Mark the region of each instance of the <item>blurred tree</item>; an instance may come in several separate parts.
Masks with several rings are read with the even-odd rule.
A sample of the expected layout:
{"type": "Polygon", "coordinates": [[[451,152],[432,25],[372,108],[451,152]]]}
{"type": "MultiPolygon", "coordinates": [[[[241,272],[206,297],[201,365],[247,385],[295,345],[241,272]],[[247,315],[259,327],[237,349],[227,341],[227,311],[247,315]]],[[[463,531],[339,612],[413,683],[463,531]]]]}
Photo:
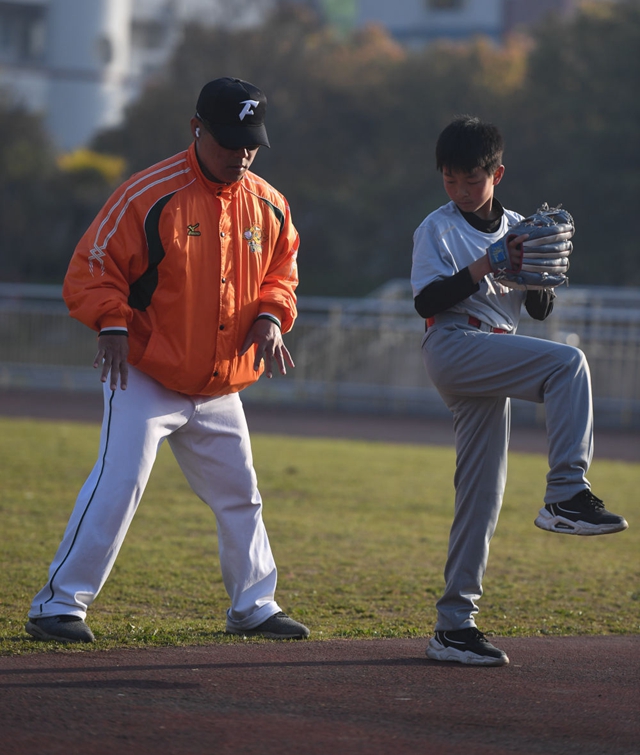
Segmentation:
{"type": "MultiPolygon", "coordinates": [[[[447,200],[433,160],[437,133],[458,113],[472,113],[498,124],[505,134],[507,172],[498,194],[506,205],[527,215],[543,201],[564,203],[577,219],[576,250],[570,280],[581,283],[640,284],[640,267],[635,260],[635,241],[627,229],[639,197],[638,159],[639,137],[640,0],[589,3],[571,20],[548,19],[529,37],[513,37],[501,48],[480,37],[464,44],[441,43],[411,52],[400,47],[379,27],[370,27],[346,34],[322,23],[308,8],[278,3],[275,13],[260,28],[188,28],[164,75],[153,82],[128,109],[122,126],[99,134],[92,146],[97,153],[121,156],[133,172],[184,149],[190,142],[189,124],[202,83],[220,76],[238,76],[262,86],[269,98],[268,126],[272,149],[260,149],[254,168],[288,197],[302,238],[300,294],[364,295],[390,278],[409,277],[413,231],[428,213],[447,200]],[[615,265],[602,253],[605,248],[615,249],[615,265]]],[[[77,154],[57,167],[38,121],[0,103],[2,225],[0,229],[0,252],[3,280],[61,279],[75,243],[111,189],[113,179],[77,154]]]]}
{"type": "Polygon", "coordinates": [[[126,164],[124,158],[118,156],[103,154],[84,148],[80,148],[72,152],[60,155],[56,161],[61,170],[68,173],[83,174],[96,174],[110,184],[114,185],[120,182],[125,172],[126,164]]]}
{"type": "Polygon", "coordinates": [[[129,109],[124,126],[101,135],[94,144],[98,150],[123,154],[135,170],[183,148],[188,140],[188,121],[203,81],[229,74],[255,82],[265,90],[269,99],[268,125],[272,149],[260,151],[254,168],[288,197],[302,238],[300,294],[364,295],[388,279],[410,276],[412,232],[427,212],[445,201],[433,164],[433,145],[439,131],[453,114],[468,110],[491,112],[499,98],[522,83],[527,52],[513,43],[501,51],[482,39],[467,45],[431,47],[421,53],[409,53],[398,45],[379,27],[371,26],[346,36],[321,23],[307,8],[282,8],[262,28],[231,31],[190,28],[165,77],[129,109]]]}
{"type": "Polygon", "coordinates": [[[42,222],[42,210],[48,206],[45,187],[48,179],[55,170],[55,162],[39,119],[12,103],[7,95],[1,95],[0,100],[0,280],[7,281],[20,280],[30,266],[34,256],[46,241],[46,223],[42,222]]]}
{"type": "Polygon", "coordinates": [[[640,76],[640,0],[622,0],[618,2],[587,3],[573,21],[546,23],[538,29],[525,83],[519,94],[509,104],[516,115],[511,116],[503,109],[509,147],[505,183],[509,188],[509,200],[527,215],[543,201],[554,203],[563,202],[576,221],[575,252],[572,258],[571,282],[640,286],[637,241],[629,231],[629,218],[634,217],[640,198],[640,99],[638,95],[640,76]]]}
{"type": "MultiPolygon", "coordinates": [[[[40,119],[5,97],[0,99],[0,281],[17,282],[61,283],[74,246],[107,196],[117,177],[107,169],[114,168],[113,159],[109,164],[104,157],[94,155],[91,163],[78,164],[79,155],[57,159],[47,137],[40,119]]],[[[122,159],[118,158],[121,172],[122,159]]]]}
{"type": "MultiPolygon", "coordinates": [[[[130,108],[123,127],[102,134],[94,143],[97,150],[123,154],[134,171],[185,147],[190,139],[188,125],[202,83],[219,76],[231,75],[254,82],[264,89],[269,99],[268,127],[272,149],[261,149],[254,168],[288,197],[305,246],[300,257],[303,282],[300,293],[362,294],[388,276],[388,251],[377,238],[389,185],[384,176],[407,171],[390,145],[379,138],[390,130],[383,117],[395,101],[387,85],[389,70],[405,61],[405,53],[380,28],[369,28],[344,39],[305,8],[286,8],[275,13],[261,29],[213,30],[190,27],[164,78],[130,108]],[[391,167],[385,164],[385,154],[393,161],[391,167]]],[[[408,275],[407,256],[397,274],[408,275]]]]}

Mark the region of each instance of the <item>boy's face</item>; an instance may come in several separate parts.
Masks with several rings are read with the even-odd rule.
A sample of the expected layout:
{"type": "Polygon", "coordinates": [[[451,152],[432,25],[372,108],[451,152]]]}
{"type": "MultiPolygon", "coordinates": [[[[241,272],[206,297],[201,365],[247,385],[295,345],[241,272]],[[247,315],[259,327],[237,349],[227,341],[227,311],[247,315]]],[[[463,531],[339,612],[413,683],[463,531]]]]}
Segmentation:
{"type": "Polygon", "coordinates": [[[479,166],[471,172],[466,172],[445,168],[443,170],[443,179],[445,191],[449,197],[459,208],[465,212],[475,213],[482,217],[488,218],[491,212],[494,188],[500,181],[504,173],[504,166],[500,165],[492,175],[479,166]]]}

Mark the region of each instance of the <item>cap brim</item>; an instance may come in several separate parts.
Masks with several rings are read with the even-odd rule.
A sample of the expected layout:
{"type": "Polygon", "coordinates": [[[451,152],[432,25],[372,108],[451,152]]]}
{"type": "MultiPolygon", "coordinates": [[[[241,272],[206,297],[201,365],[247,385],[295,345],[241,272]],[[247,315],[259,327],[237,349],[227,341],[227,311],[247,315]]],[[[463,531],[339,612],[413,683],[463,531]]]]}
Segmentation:
{"type": "Polygon", "coordinates": [[[270,148],[270,145],[265,126],[263,125],[249,125],[240,127],[228,125],[218,125],[214,126],[209,126],[210,131],[221,146],[228,149],[239,149],[258,145],[270,148]]]}

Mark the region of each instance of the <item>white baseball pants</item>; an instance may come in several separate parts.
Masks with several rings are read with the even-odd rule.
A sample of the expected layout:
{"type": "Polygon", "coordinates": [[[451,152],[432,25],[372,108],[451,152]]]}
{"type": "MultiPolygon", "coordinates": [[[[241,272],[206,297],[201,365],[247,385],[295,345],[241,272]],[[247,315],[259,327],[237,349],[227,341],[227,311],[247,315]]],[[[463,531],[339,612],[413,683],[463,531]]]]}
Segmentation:
{"type": "Polygon", "coordinates": [[[128,387],[125,391],[104,389],[105,406],[98,460],[80,492],[63,538],[50,568],[48,581],[34,599],[28,616],[34,618],[65,614],[83,618],[108,577],[145,489],[160,446],[166,438],[192,490],[210,507],[216,516],[222,577],[232,605],[227,613],[227,628],[252,629],[280,610],[274,599],[277,571],[262,517],[262,503],[253,466],[249,434],[240,397],[237,393],[215,398],[186,396],[167,389],[140,371],[130,367],[128,387]]]}

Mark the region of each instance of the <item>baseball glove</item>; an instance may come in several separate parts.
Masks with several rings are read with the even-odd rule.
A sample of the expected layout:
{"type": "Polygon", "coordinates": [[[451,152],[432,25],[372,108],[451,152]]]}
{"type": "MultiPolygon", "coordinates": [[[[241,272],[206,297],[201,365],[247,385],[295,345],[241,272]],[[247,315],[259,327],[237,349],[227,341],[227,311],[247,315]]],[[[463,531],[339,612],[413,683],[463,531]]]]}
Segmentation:
{"type": "Polygon", "coordinates": [[[570,214],[560,206],[551,208],[545,203],[532,215],[523,219],[509,229],[506,235],[487,249],[487,254],[495,280],[508,287],[525,290],[553,288],[568,282],[569,257],[573,248],[571,240],[575,230],[573,220],[570,214]],[[522,261],[515,265],[511,258],[508,246],[509,241],[516,237],[525,234],[529,237],[522,243],[523,251],[522,261]]]}

